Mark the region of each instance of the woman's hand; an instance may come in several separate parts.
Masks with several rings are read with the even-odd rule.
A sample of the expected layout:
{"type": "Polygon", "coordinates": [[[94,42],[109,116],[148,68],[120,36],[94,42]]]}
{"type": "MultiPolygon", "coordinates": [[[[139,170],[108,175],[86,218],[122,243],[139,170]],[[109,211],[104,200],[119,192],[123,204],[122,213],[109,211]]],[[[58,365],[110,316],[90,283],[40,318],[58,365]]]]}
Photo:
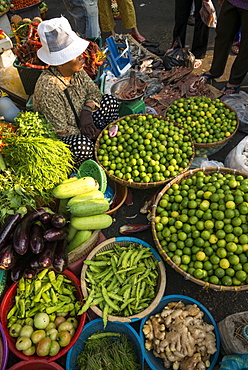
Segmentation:
{"type": "Polygon", "coordinates": [[[95,140],[98,135],[100,131],[95,126],[93,120],[92,113],[90,110],[86,109],[83,108],[80,117],[80,130],[82,134],[83,134],[91,140],[95,140]]]}

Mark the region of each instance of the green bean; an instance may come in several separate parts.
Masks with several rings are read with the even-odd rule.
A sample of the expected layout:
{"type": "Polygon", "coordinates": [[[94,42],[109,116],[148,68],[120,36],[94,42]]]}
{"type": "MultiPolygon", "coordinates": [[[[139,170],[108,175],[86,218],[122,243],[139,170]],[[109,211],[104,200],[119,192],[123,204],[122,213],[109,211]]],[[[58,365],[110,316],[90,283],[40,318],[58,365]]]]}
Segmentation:
{"type": "Polygon", "coordinates": [[[105,277],[104,277],[100,284],[102,285],[106,283],[114,274],[114,272],[111,268],[109,272],[105,277]]]}
{"type": "Polygon", "coordinates": [[[93,300],[95,291],[93,290],[95,289],[92,289],[88,297],[87,298],[86,302],[79,311],[78,314],[79,315],[80,315],[87,311],[89,308],[93,300]]]}
{"type": "Polygon", "coordinates": [[[92,265],[100,267],[102,267],[106,266],[110,264],[108,261],[100,261],[90,260],[86,260],[85,259],[84,264],[88,265],[92,265]]]}
{"type": "Polygon", "coordinates": [[[91,340],[99,339],[107,337],[119,337],[117,338],[121,337],[121,333],[111,332],[97,332],[99,333],[95,333],[91,335],[91,336],[86,339],[91,340]]]}
{"type": "Polygon", "coordinates": [[[107,324],[109,311],[109,307],[108,304],[105,304],[103,310],[102,319],[103,317],[103,324],[104,328],[105,328],[107,324]]]}
{"type": "Polygon", "coordinates": [[[107,290],[103,285],[102,287],[102,291],[103,297],[108,306],[114,308],[112,309],[118,312],[119,311],[119,307],[111,300],[108,294],[107,290]]]}
{"type": "Polygon", "coordinates": [[[113,293],[114,292],[108,292],[108,296],[113,299],[119,301],[121,301],[122,302],[124,298],[118,295],[113,293]]]}
{"type": "Polygon", "coordinates": [[[127,304],[133,303],[131,302],[135,301],[135,298],[129,298],[129,299],[125,301],[122,305],[119,310],[122,311],[129,305],[127,304]]]}
{"type": "Polygon", "coordinates": [[[128,250],[130,251],[127,251],[124,257],[123,256],[121,267],[124,269],[126,269],[128,265],[129,259],[131,256],[133,252],[133,250],[128,250]]]}

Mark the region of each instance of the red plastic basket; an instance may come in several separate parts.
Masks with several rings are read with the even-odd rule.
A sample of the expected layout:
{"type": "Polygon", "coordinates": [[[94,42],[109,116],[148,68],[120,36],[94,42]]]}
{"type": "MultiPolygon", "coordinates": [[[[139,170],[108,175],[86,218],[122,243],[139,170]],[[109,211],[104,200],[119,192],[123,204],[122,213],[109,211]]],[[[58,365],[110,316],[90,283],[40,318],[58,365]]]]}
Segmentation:
{"type": "MultiPolygon", "coordinates": [[[[85,323],[86,317],[86,313],[78,317],[79,321],[78,327],[70,343],[65,347],[60,350],[57,355],[53,356],[40,357],[38,356],[28,356],[17,350],[15,346],[15,338],[12,338],[9,334],[7,326],[7,314],[14,304],[15,300],[15,296],[17,288],[18,282],[14,282],[7,291],[3,298],[1,303],[0,314],[0,318],[3,328],[5,334],[8,342],[9,348],[15,355],[23,360],[27,361],[34,360],[44,360],[49,363],[56,360],[66,354],[69,350],[76,342],[80,335],[85,323]]],[[[80,283],[78,279],[73,273],[66,269],[63,273],[68,279],[70,279],[77,290],[75,293],[76,298],[83,301],[83,295],[82,295],[80,283]]]]}
{"type": "Polygon", "coordinates": [[[65,370],[60,365],[54,362],[48,362],[44,360],[37,361],[39,360],[30,360],[28,361],[22,361],[17,363],[7,370],[10,370],[54,370],[65,370]]]}

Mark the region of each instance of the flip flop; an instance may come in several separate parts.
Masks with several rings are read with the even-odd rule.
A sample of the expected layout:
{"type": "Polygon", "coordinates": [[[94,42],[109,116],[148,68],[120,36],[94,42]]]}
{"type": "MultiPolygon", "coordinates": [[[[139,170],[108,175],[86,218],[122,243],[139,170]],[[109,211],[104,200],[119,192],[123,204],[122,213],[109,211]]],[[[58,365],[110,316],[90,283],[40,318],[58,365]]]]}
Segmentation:
{"type": "Polygon", "coordinates": [[[224,95],[228,95],[236,93],[239,89],[241,85],[240,84],[236,86],[229,86],[225,85],[225,87],[221,90],[222,94],[222,96],[224,95]],[[225,92],[228,91],[228,90],[232,91],[228,93],[229,92],[225,92]]]}
{"type": "Polygon", "coordinates": [[[217,79],[221,77],[222,76],[214,76],[211,74],[207,72],[206,72],[204,73],[200,76],[201,81],[202,80],[205,80],[207,83],[215,79],[217,79]]]}

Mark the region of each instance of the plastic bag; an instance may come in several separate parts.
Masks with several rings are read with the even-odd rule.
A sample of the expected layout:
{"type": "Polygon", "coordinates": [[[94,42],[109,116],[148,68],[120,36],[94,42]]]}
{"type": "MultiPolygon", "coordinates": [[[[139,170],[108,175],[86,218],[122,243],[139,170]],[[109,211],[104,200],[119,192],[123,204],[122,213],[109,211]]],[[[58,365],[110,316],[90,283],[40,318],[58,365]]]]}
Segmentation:
{"type": "Polygon", "coordinates": [[[207,167],[224,167],[224,164],[221,162],[216,161],[212,160],[210,160],[206,157],[195,157],[190,167],[190,169],[200,168],[207,167]]]}
{"type": "Polygon", "coordinates": [[[217,17],[215,8],[211,0],[203,0],[202,3],[202,7],[200,10],[200,14],[203,22],[209,27],[216,28],[217,22],[217,17]]]}
{"type": "Polygon", "coordinates": [[[248,355],[246,354],[232,354],[234,355],[230,355],[224,356],[220,364],[221,365],[219,369],[220,370],[224,370],[224,369],[228,370],[232,369],[233,370],[248,370],[248,355]]]}
{"type": "Polygon", "coordinates": [[[194,68],[194,65],[195,57],[191,52],[190,50],[186,48],[182,48],[181,42],[179,38],[177,38],[173,46],[172,50],[168,51],[164,56],[163,59],[163,63],[166,70],[169,70],[176,66],[181,66],[189,68],[194,68]]]}
{"type": "Polygon", "coordinates": [[[223,95],[221,98],[222,102],[223,101],[235,110],[237,114],[240,121],[239,127],[238,130],[244,132],[244,133],[248,133],[248,94],[243,91],[238,92],[240,93],[235,94],[231,94],[223,95]]]}
{"type": "Polygon", "coordinates": [[[225,159],[225,167],[232,168],[241,171],[245,172],[248,176],[248,136],[247,136],[242,140],[240,141],[238,145],[229,152],[225,159]]]}

